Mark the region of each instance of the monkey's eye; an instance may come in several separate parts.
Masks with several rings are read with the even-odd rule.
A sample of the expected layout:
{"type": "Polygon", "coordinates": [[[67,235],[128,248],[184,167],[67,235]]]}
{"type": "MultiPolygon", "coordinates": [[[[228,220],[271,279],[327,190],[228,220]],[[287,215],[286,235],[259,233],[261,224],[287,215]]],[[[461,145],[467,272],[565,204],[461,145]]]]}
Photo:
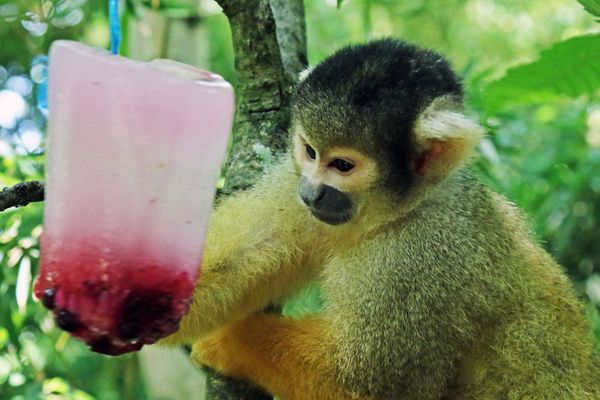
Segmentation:
{"type": "Polygon", "coordinates": [[[353,164],[345,160],[341,159],[334,159],[329,165],[334,168],[341,172],[348,172],[354,168],[353,164]]]}
{"type": "Polygon", "coordinates": [[[315,150],[309,145],[307,143],[305,146],[307,155],[310,159],[315,160],[316,158],[316,154],[315,150]]]}

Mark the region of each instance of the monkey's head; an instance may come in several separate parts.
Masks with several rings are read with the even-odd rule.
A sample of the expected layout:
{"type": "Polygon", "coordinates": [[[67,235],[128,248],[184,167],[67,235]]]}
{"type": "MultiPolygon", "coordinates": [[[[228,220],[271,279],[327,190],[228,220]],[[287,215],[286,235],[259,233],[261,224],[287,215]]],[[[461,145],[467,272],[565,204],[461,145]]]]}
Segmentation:
{"type": "Polygon", "coordinates": [[[297,89],[292,110],[292,144],[294,161],[301,178],[299,192],[301,200],[319,220],[334,225],[345,223],[358,217],[385,213],[391,218],[407,208],[408,201],[415,202],[416,194],[429,192],[464,163],[481,137],[482,129],[462,114],[463,91],[460,81],[445,59],[440,55],[394,39],[382,39],[362,45],[343,48],[303,75],[297,89]]]}

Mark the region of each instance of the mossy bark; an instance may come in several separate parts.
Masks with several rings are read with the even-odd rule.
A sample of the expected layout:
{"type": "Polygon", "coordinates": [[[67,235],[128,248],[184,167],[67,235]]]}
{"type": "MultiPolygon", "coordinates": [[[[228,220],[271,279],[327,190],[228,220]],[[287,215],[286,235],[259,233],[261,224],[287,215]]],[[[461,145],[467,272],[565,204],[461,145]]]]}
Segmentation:
{"type": "Polygon", "coordinates": [[[221,0],[219,2],[228,18],[231,26],[235,57],[235,65],[238,76],[237,107],[234,124],[232,149],[225,167],[225,186],[222,192],[226,194],[250,187],[263,171],[263,156],[256,151],[257,145],[262,149],[268,148],[274,156],[284,152],[289,124],[289,107],[294,83],[292,78],[306,65],[306,44],[304,22],[304,9],[302,0],[221,0]]]}
{"type": "MultiPolygon", "coordinates": [[[[285,151],[289,120],[289,110],[295,77],[307,65],[304,5],[302,0],[217,0],[230,22],[235,56],[235,65],[238,77],[237,105],[231,152],[225,166],[225,185],[221,193],[227,194],[250,187],[262,173],[264,168],[264,154],[257,153],[257,145],[264,151],[265,146],[275,157],[285,151]]],[[[264,400],[272,397],[248,383],[227,378],[213,371],[208,371],[207,400],[264,400]]]]}

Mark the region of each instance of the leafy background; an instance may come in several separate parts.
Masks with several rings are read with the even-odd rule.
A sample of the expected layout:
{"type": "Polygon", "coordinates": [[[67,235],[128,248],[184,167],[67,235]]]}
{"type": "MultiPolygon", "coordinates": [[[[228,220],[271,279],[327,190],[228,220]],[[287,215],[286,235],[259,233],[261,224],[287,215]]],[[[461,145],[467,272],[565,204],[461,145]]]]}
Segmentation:
{"type": "MultiPolygon", "coordinates": [[[[586,306],[600,342],[600,320],[597,312],[600,296],[600,0],[441,0],[433,3],[416,0],[305,0],[310,62],[314,64],[340,45],[386,35],[401,37],[447,54],[465,80],[470,113],[489,131],[474,166],[481,179],[523,208],[530,215],[531,225],[541,243],[561,262],[586,306]]],[[[0,213],[0,399],[143,399],[151,397],[136,354],[112,359],[91,353],[82,345],[57,329],[48,314],[31,295],[31,285],[37,272],[43,205],[37,204],[0,213]]],[[[0,0],[0,184],[5,187],[24,180],[40,180],[43,176],[46,112],[36,107],[36,95],[45,73],[39,63],[53,39],[67,38],[106,48],[109,43],[105,1],[77,0],[0,0]]],[[[123,53],[142,59],[168,56],[214,70],[236,83],[228,23],[212,0],[129,0],[125,1],[123,53]],[[185,59],[184,54],[193,54],[195,58],[185,59]]],[[[311,306],[311,299],[295,304],[296,308],[311,306]]]]}

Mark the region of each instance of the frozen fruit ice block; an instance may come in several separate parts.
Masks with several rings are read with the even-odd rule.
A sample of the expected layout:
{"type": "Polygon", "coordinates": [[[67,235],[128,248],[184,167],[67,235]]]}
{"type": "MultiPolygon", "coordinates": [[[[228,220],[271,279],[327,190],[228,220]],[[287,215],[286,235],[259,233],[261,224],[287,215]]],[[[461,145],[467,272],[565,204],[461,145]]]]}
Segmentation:
{"type": "Polygon", "coordinates": [[[58,326],[87,342],[93,351],[114,355],[136,350],[176,331],[180,319],[187,310],[199,271],[203,242],[218,174],[232,122],[234,103],[232,87],[218,75],[166,60],[149,63],[136,62],[73,42],[56,41],[50,50],[49,99],[50,111],[46,174],[44,230],[41,240],[42,255],[40,276],[35,287],[35,295],[54,313],[58,326]]]}

